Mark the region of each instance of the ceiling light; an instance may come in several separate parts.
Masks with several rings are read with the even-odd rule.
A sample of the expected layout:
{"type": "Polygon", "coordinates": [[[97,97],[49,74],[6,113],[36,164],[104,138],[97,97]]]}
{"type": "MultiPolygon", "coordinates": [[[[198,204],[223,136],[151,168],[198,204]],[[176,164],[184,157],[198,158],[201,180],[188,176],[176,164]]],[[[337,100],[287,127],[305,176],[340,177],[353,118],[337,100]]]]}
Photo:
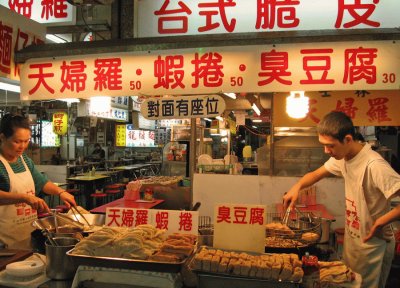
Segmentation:
{"type": "Polygon", "coordinates": [[[13,92],[20,93],[20,87],[19,85],[15,85],[3,82],[0,82],[0,90],[5,90],[13,92]]]}
{"type": "Polygon", "coordinates": [[[257,126],[253,125],[252,124],[252,128],[257,129],[257,126]]]}
{"type": "Polygon", "coordinates": [[[227,92],[229,93],[222,93],[225,95],[233,99],[236,99],[236,94],[231,92],[227,92]]]}
{"type": "Polygon", "coordinates": [[[257,115],[259,116],[261,113],[260,109],[259,108],[256,103],[253,103],[252,106],[252,108],[257,115]]]}
{"type": "Polygon", "coordinates": [[[297,119],[304,118],[306,117],[309,111],[309,97],[304,96],[304,91],[291,91],[289,96],[286,99],[286,112],[289,116],[289,117],[297,119]]]}
{"type": "Polygon", "coordinates": [[[209,122],[211,122],[213,121],[209,118],[202,118],[205,120],[209,122]]]}
{"type": "Polygon", "coordinates": [[[260,119],[252,119],[252,122],[256,123],[260,123],[263,121],[260,119]]]}
{"type": "Polygon", "coordinates": [[[216,116],[215,118],[220,121],[224,121],[224,119],[220,116],[216,116]]]}
{"type": "Polygon", "coordinates": [[[68,41],[60,37],[53,34],[46,34],[46,39],[51,41],[55,43],[65,43],[68,41]]]}

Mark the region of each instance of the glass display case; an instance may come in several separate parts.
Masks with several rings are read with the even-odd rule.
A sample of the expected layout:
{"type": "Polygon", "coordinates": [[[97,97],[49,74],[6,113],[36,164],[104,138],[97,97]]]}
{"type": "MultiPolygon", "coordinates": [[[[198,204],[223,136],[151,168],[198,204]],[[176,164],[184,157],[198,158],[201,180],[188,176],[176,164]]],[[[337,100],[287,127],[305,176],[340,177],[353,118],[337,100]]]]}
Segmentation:
{"type": "Polygon", "coordinates": [[[190,146],[190,142],[182,140],[183,141],[172,141],[166,144],[163,149],[161,175],[168,176],[179,176],[184,175],[189,178],[189,160],[190,146]]]}

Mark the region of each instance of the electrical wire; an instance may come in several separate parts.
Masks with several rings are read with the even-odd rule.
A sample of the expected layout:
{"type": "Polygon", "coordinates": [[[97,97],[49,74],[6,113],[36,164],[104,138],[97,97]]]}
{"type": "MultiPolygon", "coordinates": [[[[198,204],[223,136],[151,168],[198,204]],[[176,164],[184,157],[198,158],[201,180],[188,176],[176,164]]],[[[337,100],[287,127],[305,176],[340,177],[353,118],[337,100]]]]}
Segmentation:
{"type": "Polygon", "coordinates": [[[94,33],[95,35],[99,37],[103,40],[107,40],[97,32],[90,27],[87,23],[84,16],[83,11],[83,5],[81,5],[80,7],[79,5],[81,12],[81,17],[86,27],[89,31],[90,32],[94,33]]]}
{"type": "Polygon", "coordinates": [[[257,133],[253,131],[254,129],[249,127],[246,125],[239,125],[242,126],[248,131],[254,135],[258,136],[262,136],[264,137],[269,135],[267,134],[265,134],[257,133]]]}

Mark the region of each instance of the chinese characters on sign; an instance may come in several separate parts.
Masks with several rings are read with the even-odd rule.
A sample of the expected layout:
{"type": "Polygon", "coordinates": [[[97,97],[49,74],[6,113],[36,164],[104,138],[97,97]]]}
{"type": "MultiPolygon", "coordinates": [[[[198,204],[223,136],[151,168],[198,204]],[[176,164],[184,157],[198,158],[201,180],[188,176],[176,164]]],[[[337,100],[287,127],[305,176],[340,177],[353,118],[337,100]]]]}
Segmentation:
{"type": "Polygon", "coordinates": [[[14,62],[14,53],[30,45],[34,45],[44,43],[46,28],[41,25],[14,13],[0,5],[0,77],[2,77],[19,80],[20,68],[21,67],[14,62]]]}
{"type": "Polygon", "coordinates": [[[194,234],[198,233],[198,211],[186,211],[168,210],[146,209],[120,208],[107,208],[106,215],[105,226],[120,227],[135,227],[144,224],[150,224],[160,229],[166,229],[168,234],[177,232],[181,233],[194,234]]]}
{"type": "Polygon", "coordinates": [[[57,113],[53,113],[53,132],[56,134],[61,136],[66,134],[68,130],[68,114],[65,112],[55,112],[57,113]]]}
{"type": "Polygon", "coordinates": [[[128,114],[128,110],[111,107],[110,108],[108,111],[97,111],[89,110],[89,115],[92,116],[103,118],[118,120],[123,121],[128,121],[129,116],[128,114]]]}
{"type": "Polygon", "coordinates": [[[75,14],[76,9],[73,5],[69,4],[67,0],[0,0],[0,5],[5,7],[16,13],[17,13],[27,18],[35,21],[39,23],[52,23],[75,24],[75,14]]]}
{"type": "Polygon", "coordinates": [[[153,37],[177,35],[190,35],[228,33],[310,30],[316,30],[315,23],[318,23],[318,30],[330,29],[391,28],[400,27],[400,20],[397,15],[400,10],[400,3],[396,0],[377,1],[373,0],[330,0],[319,1],[311,0],[248,0],[244,1],[234,0],[202,0],[192,1],[170,0],[156,0],[150,1],[138,0],[138,31],[139,37],[153,37]]]}
{"type": "Polygon", "coordinates": [[[275,125],[283,127],[307,127],[316,126],[325,114],[333,110],[345,112],[351,118],[356,126],[400,126],[400,116],[397,105],[400,94],[400,90],[383,91],[385,90],[377,91],[356,91],[333,91],[305,92],[310,99],[310,110],[306,117],[302,119],[297,119],[289,118],[285,111],[286,106],[285,101],[287,93],[278,93],[274,95],[274,108],[276,112],[274,120],[275,125]]]}
{"type": "MultiPolygon", "coordinates": [[[[141,93],[151,95],[189,94],[196,95],[218,93],[225,91],[246,92],[259,92],[349,90],[388,90],[397,89],[400,85],[400,78],[398,74],[400,70],[400,44],[392,41],[374,41],[368,42],[310,43],[254,46],[227,47],[205,48],[203,53],[199,53],[192,49],[182,49],[178,51],[158,51],[154,54],[138,55],[134,53],[121,53],[111,57],[107,55],[85,55],[82,59],[65,57],[58,59],[41,59],[29,60],[22,68],[21,100],[53,98],[62,90],[62,97],[76,97],[75,87],[80,87],[80,98],[87,98],[94,95],[101,96],[117,96],[141,93]],[[71,65],[80,67],[65,73],[65,69],[71,65]]],[[[152,115],[168,116],[174,107],[175,116],[186,114],[186,102],[182,101],[178,109],[171,103],[162,103],[154,100],[150,110],[146,109],[152,115]]]]}
{"type": "Polygon", "coordinates": [[[213,117],[221,115],[225,109],[225,101],[221,96],[213,95],[208,95],[206,96],[194,96],[158,98],[149,98],[144,101],[141,106],[141,113],[145,118],[154,120],[161,119],[177,119],[213,117]]]}
{"type": "Polygon", "coordinates": [[[126,133],[127,129],[126,124],[116,124],[115,127],[115,141],[116,141],[115,145],[119,147],[125,147],[126,145],[126,133]]]}
{"type": "Polygon", "coordinates": [[[264,252],[265,246],[265,228],[264,226],[266,218],[266,207],[262,205],[232,204],[220,204],[215,206],[214,217],[214,247],[217,248],[237,250],[241,251],[264,252]],[[230,240],[235,239],[235,241],[230,240]]]}

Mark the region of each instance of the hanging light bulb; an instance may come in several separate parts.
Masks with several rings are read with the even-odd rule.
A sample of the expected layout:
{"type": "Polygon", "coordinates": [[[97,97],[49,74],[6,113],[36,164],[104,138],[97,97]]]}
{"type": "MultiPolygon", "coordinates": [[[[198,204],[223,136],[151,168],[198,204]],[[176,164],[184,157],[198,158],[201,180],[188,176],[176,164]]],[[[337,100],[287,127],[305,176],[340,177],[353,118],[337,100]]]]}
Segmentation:
{"type": "Polygon", "coordinates": [[[107,96],[95,96],[90,98],[89,112],[92,114],[92,112],[96,114],[97,113],[104,113],[109,111],[111,107],[111,97],[107,96]]]}
{"type": "Polygon", "coordinates": [[[289,96],[286,99],[286,112],[289,116],[289,117],[297,119],[304,118],[306,117],[309,111],[309,97],[304,96],[304,91],[291,91],[289,96]]]}

